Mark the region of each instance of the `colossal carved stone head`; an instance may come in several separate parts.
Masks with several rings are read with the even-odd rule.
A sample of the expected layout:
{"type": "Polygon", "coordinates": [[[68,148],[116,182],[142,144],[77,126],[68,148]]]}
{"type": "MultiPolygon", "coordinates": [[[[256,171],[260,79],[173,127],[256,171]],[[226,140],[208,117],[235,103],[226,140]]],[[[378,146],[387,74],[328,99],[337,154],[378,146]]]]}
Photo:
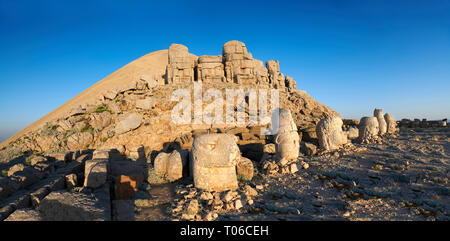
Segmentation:
{"type": "Polygon", "coordinates": [[[173,44],[169,47],[168,56],[168,62],[169,64],[174,63],[178,63],[185,62],[189,56],[188,49],[186,46],[179,44],[173,44]]]}

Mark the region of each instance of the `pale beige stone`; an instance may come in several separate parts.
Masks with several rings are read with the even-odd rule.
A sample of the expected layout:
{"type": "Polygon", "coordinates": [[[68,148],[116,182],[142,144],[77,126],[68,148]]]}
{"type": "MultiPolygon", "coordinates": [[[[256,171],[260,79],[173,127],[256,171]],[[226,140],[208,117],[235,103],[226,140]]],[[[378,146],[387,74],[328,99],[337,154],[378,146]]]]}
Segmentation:
{"type": "Polygon", "coordinates": [[[335,117],[331,117],[329,118],[325,118],[320,120],[316,127],[316,132],[319,142],[320,147],[328,151],[337,149],[347,142],[347,137],[344,133],[342,129],[343,122],[341,118],[335,117]]]}
{"type": "Polygon", "coordinates": [[[236,165],[240,158],[240,152],[236,143],[236,139],[234,135],[224,134],[206,134],[195,138],[192,149],[194,183],[197,188],[209,191],[217,191],[234,190],[237,188],[236,165]]]}
{"type": "Polygon", "coordinates": [[[386,113],[384,116],[385,122],[386,120],[387,128],[387,132],[388,134],[392,134],[396,132],[397,128],[397,126],[396,122],[393,118],[389,113],[386,113]]]}
{"type": "Polygon", "coordinates": [[[115,132],[118,134],[123,134],[130,131],[134,130],[140,127],[142,123],[142,118],[139,114],[131,113],[126,116],[117,124],[115,128],[115,132]]]}
{"type": "Polygon", "coordinates": [[[223,60],[221,55],[216,56],[212,56],[204,55],[205,56],[200,56],[198,60],[197,71],[198,81],[209,82],[225,82],[225,78],[223,60]]]}
{"type": "Polygon", "coordinates": [[[377,118],[375,117],[364,117],[360,119],[359,130],[359,137],[358,139],[360,143],[372,143],[375,138],[376,140],[379,133],[379,123],[377,118]]]}
{"type": "Polygon", "coordinates": [[[382,109],[375,109],[374,112],[374,117],[376,117],[378,121],[379,130],[379,134],[382,135],[384,135],[385,134],[387,130],[387,126],[386,122],[382,113],[382,109]]]}
{"type": "Polygon", "coordinates": [[[243,157],[242,156],[237,164],[236,169],[237,175],[246,180],[250,180],[253,178],[254,172],[253,162],[250,159],[243,157]]]}
{"type": "Polygon", "coordinates": [[[298,158],[300,145],[300,141],[299,136],[297,132],[297,128],[292,118],[290,110],[281,108],[279,111],[279,129],[275,139],[275,142],[278,156],[282,159],[289,160],[293,160],[298,158]]]}
{"type": "Polygon", "coordinates": [[[162,177],[166,176],[167,174],[167,170],[168,162],[170,154],[168,153],[160,152],[156,157],[154,161],[154,165],[153,165],[155,173],[162,177]]]}
{"type": "Polygon", "coordinates": [[[186,46],[179,44],[173,44],[169,47],[168,58],[168,63],[166,72],[167,78],[168,83],[173,83],[194,82],[194,73],[195,59],[189,55],[188,49],[186,46]]]}

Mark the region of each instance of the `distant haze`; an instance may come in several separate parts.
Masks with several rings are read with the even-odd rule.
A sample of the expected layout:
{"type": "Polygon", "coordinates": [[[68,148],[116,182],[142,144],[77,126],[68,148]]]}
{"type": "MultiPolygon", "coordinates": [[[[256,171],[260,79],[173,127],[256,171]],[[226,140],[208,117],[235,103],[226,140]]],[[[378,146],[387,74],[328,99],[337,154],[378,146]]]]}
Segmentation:
{"type": "Polygon", "coordinates": [[[167,49],[171,43],[185,44],[194,55],[222,55],[221,45],[230,40],[239,40],[245,43],[255,58],[265,61],[273,59],[280,61],[281,72],[294,78],[298,89],[304,90],[314,98],[337,111],[345,118],[359,119],[363,116],[371,116],[375,107],[392,114],[395,119],[401,118],[438,120],[450,117],[450,80],[450,1],[372,1],[276,1],[231,1],[223,2],[209,1],[157,3],[146,1],[134,1],[121,4],[109,1],[43,1],[0,1],[0,91],[0,142],[32,123],[131,61],[156,50],[167,49]]]}

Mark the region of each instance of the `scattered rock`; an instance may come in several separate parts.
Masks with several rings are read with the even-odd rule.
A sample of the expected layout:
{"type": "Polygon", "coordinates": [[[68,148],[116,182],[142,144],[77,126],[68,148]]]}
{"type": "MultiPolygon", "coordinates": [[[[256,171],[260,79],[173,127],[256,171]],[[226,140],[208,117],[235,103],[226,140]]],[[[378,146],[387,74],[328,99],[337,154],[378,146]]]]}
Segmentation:
{"type": "Polygon", "coordinates": [[[23,171],[25,169],[25,165],[24,165],[20,163],[15,165],[11,166],[7,172],[7,176],[10,177],[14,175],[15,173],[23,171]]]}
{"type": "Polygon", "coordinates": [[[253,178],[254,172],[253,162],[249,159],[244,157],[241,157],[240,161],[237,163],[236,167],[237,175],[244,179],[245,180],[250,180],[253,178]]]}
{"type": "Polygon", "coordinates": [[[239,199],[235,201],[234,206],[235,209],[238,210],[241,208],[243,208],[243,205],[241,200],[239,199]]]}
{"type": "Polygon", "coordinates": [[[134,130],[140,127],[142,123],[142,118],[139,114],[132,113],[128,115],[124,118],[124,119],[117,124],[115,128],[115,132],[118,134],[123,134],[130,131],[134,130]]]}
{"type": "Polygon", "coordinates": [[[156,103],[154,101],[152,98],[144,98],[146,99],[142,99],[136,100],[136,107],[143,110],[150,110],[154,108],[156,103]]]}
{"type": "Polygon", "coordinates": [[[304,154],[308,156],[312,156],[316,154],[317,152],[317,146],[311,143],[305,142],[301,142],[301,149],[302,149],[304,154]]]}
{"type": "Polygon", "coordinates": [[[190,201],[187,207],[187,214],[194,215],[198,213],[199,209],[199,205],[198,200],[194,200],[196,199],[190,201]]]}

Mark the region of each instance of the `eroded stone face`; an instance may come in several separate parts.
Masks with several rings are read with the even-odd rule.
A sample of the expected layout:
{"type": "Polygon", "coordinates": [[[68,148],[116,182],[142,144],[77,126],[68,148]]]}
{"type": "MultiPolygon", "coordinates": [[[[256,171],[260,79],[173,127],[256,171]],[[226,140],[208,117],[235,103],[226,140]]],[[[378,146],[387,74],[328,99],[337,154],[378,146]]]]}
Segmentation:
{"type": "MultiPolygon", "coordinates": [[[[278,156],[282,159],[290,160],[297,159],[299,154],[300,144],[300,140],[299,136],[297,132],[297,127],[294,122],[291,113],[289,109],[279,108],[279,129],[275,140],[276,146],[276,151],[278,156]]],[[[274,114],[271,118],[274,119],[274,114]]]]}
{"type": "Polygon", "coordinates": [[[236,142],[236,137],[229,134],[206,134],[195,138],[192,149],[194,185],[198,188],[210,191],[218,191],[233,190],[237,188],[236,165],[240,158],[240,152],[236,142]]]}
{"type": "Polygon", "coordinates": [[[342,119],[335,117],[331,117],[329,118],[325,118],[319,121],[316,127],[316,131],[319,142],[320,147],[326,150],[335,150],[342,146],[343,144],[347,143],[347,137],[344,133],[342,129],[343,122],[342,119]]]}
{"type": "Polygon", "coordinates": [[[382,113],[382,109],[375,109],[374,112],[374,117],[376,117],[378,121],[379,130],[379,134],[382,135],[386,133],[387,131],[387,126],[386,122],[382,113]]]}
{"type": "Polygon", "coordinates": [[[186,82],[190,82],[194,81],[194,75],[195,59],[189,55],[188,49],[186,46],[179,44],[173,44],[169,47],[168,56],[168,63],[166,72],[167,76],[167,80],[169,84],[186,82]]]}
{"type": "Polygon", "coordinates": [[[373,142],[377,138],[379,131],[379,123],[377,118],[375,117],[364,117],[360,119],[359,130],[359,142],[362,143],[369,143],[373,142]]]}
{"type": "Polygon", "coordinates": [[[212,56],[204,55],[205,56],[200,56],[198,60],[197,71],[197,75],[198,81],[209,82],[225,82],[225,78],[223,60],[221,55],[216,56],[212,56]]]}
{"type": "Polygon", "coordinates": [[[387,132],[388,134],[392,134],[396,132],[397,125],[395,120],[393,118],[389,113],[386,113],[384,116],[385,121],[387,125],[387,132]]]}
{"type": "Polygon", "coordinates": [[[249,84],[253,84],[267,82],[267,76],[261,61],[253,59],[252,55],[247,50],[245,44],[239,41],[234,40],[228,42],[224,44],[223,49],[224,65],[225,71],[226,81],[230,83],[249,84]]]}

